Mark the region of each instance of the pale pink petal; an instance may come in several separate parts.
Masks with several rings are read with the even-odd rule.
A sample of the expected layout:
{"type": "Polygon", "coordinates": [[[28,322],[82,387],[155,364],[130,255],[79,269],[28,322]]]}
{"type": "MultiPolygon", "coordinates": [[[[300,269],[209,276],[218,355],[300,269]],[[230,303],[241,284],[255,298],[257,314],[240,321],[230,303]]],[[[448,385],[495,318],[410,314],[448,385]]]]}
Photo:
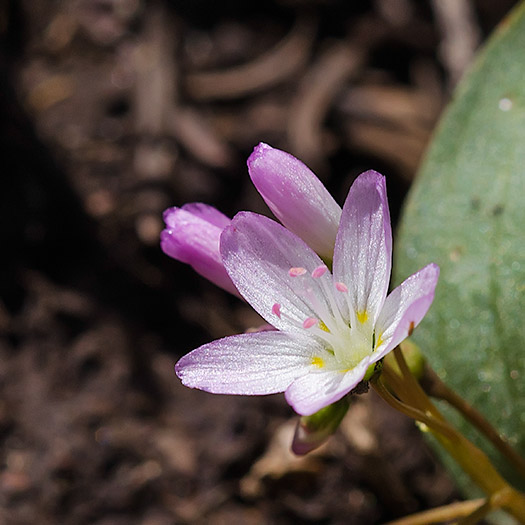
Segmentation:
{"type": "Polygon", "coordinates": [[[376,324],[376,337],[380,340],[380,344],[373,356],[373,361],[377,361],[403,341],[420,322],[427,312],[432,302],[439,275],[439,267],[434,264],[429,264],[408,278],[399,286],[392,291],[387,298],[376,324]]]}
{"type": "Polygon", "coordinates": [[[182,209],[197,217],[199,217],[211,224],[216,226],[222,230],[231,223],[231,219],[214,207],[203,203],[198,202],[196,203],[188,203],[183,205],[182,209]]]}
{"type": "Polygon", "coordinates": [[[298,237],[276,222],[266,217],[251,212],[240,212],[233,220],[231,226],[225,229],[221,238],[221,253],[224,264],[232,280],[241,294],[264,319],[279,329],[304,333],[303,321],[310,317],[320,317],[320,313],[312,308],[311,297],[315,297],[316,303],[326,310],[330,310],[329,299],[333,292],[331,274],[327,272],[318,278],[312,278],[311,273],[322,264],[321,258],[298,237]],[[290,268],[302,268],[306,270],[302,275],[290,276],[290,268]],[[275,315],[274,306],[277,302],[280,306],[280,317],[275,315]]]}
{"type": "Polygon", "coordinates": [[[302,375],[295,380],[286,390],[285,395],[287,401],[298,414],[307,416],[313,414],[319,410],[337,401],[349,392],[363,379],[369,364],[369,358],[367,357],[353,369],[346,372],[328,369],[324,370],[315,370],[306,375],[302,375]]]}
{"type": "MultiPolygon", "coordinates": [[[[348,289],[347,296],[351,313],[368,314],[363,317],[375,322],[383,305],[388,289],[391,270],[392,235],[386,190],[385,177],[374,171],[366,171],[354,181],[344,205],[334,253],[333,268],[335,282],[344,284],[348,289]]],[[[355,323],[355,319],[350,320],[355,323]]]]}
{"type": "Polygon", "coordinates": [[[332,259],[337,230],[341,213],[341,209],[321,182],[308,167],[291,155],[261,142],[254,150],[248,161],[249,174],[255,186],[269,207],[278,219],[291,231],[300,237],[315,251],[322,256],[328,259],[332,259]]]}
{"type": "Polygon", "coordinates": [[[219,394],[260,395],[282,392],[298,377],[308,372],[313,366],[311,357],[325,351],[310,338],[292,338],[281,332],[275,331],[267,331],[228,337],[203,345],[180,359],[175,368],[177,375],[185,386],[219,394]]]}
{"type": "Polygon", "coordinates": [[[169,208],[164,213],[164,220],[167,226],[161,233],[161,247],[164,252],[171,257],[192,266],[195,271],[215,284],[236,295],[239,295],[223,265],[219,249],[220,237],[223,227],[216,224],[228,224],[232,221],[225,216],[220,220],[221,213],[208,206],[201,204],[194,204],[179,208],[169,208]]]}

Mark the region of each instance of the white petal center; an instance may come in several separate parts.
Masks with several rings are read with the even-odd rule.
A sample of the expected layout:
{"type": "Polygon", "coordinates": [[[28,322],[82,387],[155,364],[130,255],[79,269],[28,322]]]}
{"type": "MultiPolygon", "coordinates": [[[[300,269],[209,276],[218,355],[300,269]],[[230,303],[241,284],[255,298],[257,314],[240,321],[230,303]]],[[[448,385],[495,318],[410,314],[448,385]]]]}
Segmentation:
{"type": "MultiPolygon", "coordinates": [[[[373,350],[374,329],[369,320],[366,312],[352,312],[353,316],[345,311],[346,298],[337,296],[348,293],[348,286],[341,282],[333,282],[327,267],[319,267],[310,272],[301,266],[289,268],[288,274],[289,278],[300,282],[300,286],[296,288],[298,295],[310,309],[310,314],[302,320],[300,327],[323,345],[326,351],[334,357],[328,360],[334,368],[345,372],[355,367],[366,357],[372,354],[373,350]],[[320,280],[325,274],[328,279],[324,285],[320,285],[320,280]]],[[[288,317],[286,310],[280,308],[280,303],[276,302],[272,310],[274,314],[284,318],[288,317]]]]}

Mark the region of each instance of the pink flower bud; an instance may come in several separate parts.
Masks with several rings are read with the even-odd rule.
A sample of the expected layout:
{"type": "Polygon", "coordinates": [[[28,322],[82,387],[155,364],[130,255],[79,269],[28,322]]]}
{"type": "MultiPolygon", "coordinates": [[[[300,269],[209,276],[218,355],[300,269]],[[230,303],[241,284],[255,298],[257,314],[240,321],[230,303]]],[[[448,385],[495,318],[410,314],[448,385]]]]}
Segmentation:
{"type": "Polygon", "coordinates": [[[185,204],[180,208],[174,207],[167,209],[163,216],[166,227],[161,233],[161,248],[166,254],[175,259],[188,264],[198,273],[220,287],[235,295],[239,295],[224,267],[220,253],[220,236],[224,228],[230,224],[231,220],[212,206],[200,203],[185,204]]]}
{"type": "Polygon", "coordinates": [[[349,407],[348,397],[344,397],[338,401],[323,408],[319,411],[309,416],[302,416],[297,425],[292,444],[292,451],[297,455],[305,455],[325,443],[329,438],[338,428],[349,407]]]}

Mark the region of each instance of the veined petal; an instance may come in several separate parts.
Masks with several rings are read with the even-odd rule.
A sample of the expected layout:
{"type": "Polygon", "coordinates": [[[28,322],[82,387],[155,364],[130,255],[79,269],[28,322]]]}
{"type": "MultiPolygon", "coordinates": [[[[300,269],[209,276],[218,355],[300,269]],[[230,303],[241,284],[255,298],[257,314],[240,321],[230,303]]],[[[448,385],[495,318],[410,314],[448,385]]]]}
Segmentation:
{"type": "MultiPolygon", "coordinates": [[[[222,230],[231,223],[231,219],[214,207],[203,203],[198,202],[196,203],[190,203],[184,204],[181,208],[196,217],[198,217],[215,226],[222,230]]],[[[168,220],[169,220],[169,217],[164,217],[168,220]]]]}
{"type": "Polygon", "coordinates": [[[369,356],[360,362],[356,367],[348,371],[332,370],[328,366],[326,370],[315,370],[305,375],[298,377],[287,389],[285,393],[286,400],[298,414],[306,416],[311,415],[323,408],[337,401],[349,392],[363,379],[369,364],[369,356]]]}
{"type": "Polygon", "coordinates": [[[374,324],[383,305],[388,289],[391,270],[392,235],[386,189],[385,178],[377,172],[371,170],[360,175],[353,184],[344,205],[334,253],[333,268],[335,281],[342,283],[349,289],[347,295],[351,316],[354,312],[352,323],[369,321],[374,324]]]}
{"type": "Polygon", "coordinates": [[[376,324],[376,338],[381,342],[372,357],[373,363],[381,358],[405,339],[424,317],[432,302],[439,275],[439,267],[432,263],[412,275],[391,292],[387,298],[376,324]]]}
{"type": "Polygon", "coordinates": [[[235,216],[230,227],[226,228],[221,237],[221,249],[222,259],[230,277],[241,294],[264,319],[278,329],[292,332],[305,333],[304,322],[310,318],[318,318],[320,310],[331,311],[329,302],[332,292],[332,280],[329,270],[314,279],[311,274],[323,264],[319,256],[298,237],[276,222],[266,217],[251,212],[241,212],[235,216]],[[317,303],[318,308],[315,312],[311,303],[317,303]]]}
{"type": "Polygon", "coordinates": [[[334,246],[341,212],[341,208],[336,202],[322,183],[308,167],[292,155],[261,142],[254,150],[248,160],[249,173],[253,183],[273,213],[286,227],[304,240],[315,252],[328,259],[332,259],[334,246]]]}
{"type": "Polygon", "coordinates": [[[174,207],[166,210],[163,215],[166,227],[161,233],[161,247],[164,252],[171,257],[192,266],[195,271],[212,282],[233,294],[238,295],[237,291],[230,279],[223,265],[219,249],[220,236],[224,227],[231,223],[230,219],[214,208],[200,203],[187,204],[181,208],[174,207]]]}
{"type": "Polygon", "coordinates": [[[244,395],[261,395],[282,392],[298,377],[316,366],[312,362],[313,356],[325,351],[311,339],[298,337],[294,338],[278,331],[268,331],[233,336],[224,338],[199,347],[180,359],[175,368],[177,375],[185,386],[196,388],[213,393],[244,395]]]}

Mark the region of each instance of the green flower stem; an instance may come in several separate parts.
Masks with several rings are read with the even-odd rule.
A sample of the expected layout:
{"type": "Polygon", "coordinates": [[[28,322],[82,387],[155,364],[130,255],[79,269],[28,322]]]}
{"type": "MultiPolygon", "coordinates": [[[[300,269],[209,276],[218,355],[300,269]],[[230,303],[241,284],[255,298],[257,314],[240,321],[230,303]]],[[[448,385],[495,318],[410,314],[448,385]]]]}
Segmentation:
{"type": "Polygon", "coordinates": [[[474,525],[478,524],[480,520],[484,518],[493,508],[491,502],[487,501],[477,509],[469,515],[458,521],[456,525],[474,525]]]}
{"type": "Polygon", "coordinates": [[[485,453],[468,440],[448,423],[421,387],[416,379],[410,372],[400,349],[396,347],[394,351],[400,374],[384,365],[382,375],[372,377],[371,382],[378,394],[393,407],[425,425],[438,441],[449,453],[478,486],[485,492],[489,499],[490,509],[501,508],[506,510],[521,522],[525,524],[525,495],[509,485],[494,467],[485,453]]]}
{"type": "Polygon", "coordinates": [[[486,505],[487,500],[481,498],[479,499],[453,503],[449,505],[438,507],[398,519],[387,523],[386,525],[429,525],[460,518],[469,518],[473,514],[486,505]]]}
{"type": "Polygon", "coordinates": [[[516,471],[525,478],[525,459],[518,454],[507,442],[503,440],[495,428],[486,420],[484,416],[454,391],[448,387],[427,364],[422,381],[423,386],[428,395],[447,402],[458,411],[471,423],[481,431],[500,453],[506,457],[510,465],[514,467],[516,471]]]}
{"type": "Polygon", "coordinates": [[[419,382],[411,372],[404,357],[404,354],[399,346],[394,349],[394,356],[397,364],[401,372],[401,376],[409,389],[414,399],[416,399],[440,421],[445,421],[444,417],[427,396],[421,386],[419,382]]]}
{"type": "Polygon", "coordinates": [[[432,428],[444,435],[447,435],[450,440],[454,440],[455,436],[454,430],[441,422],[434,419],[420,410],[405,403],[391,394],[391,384],[388,388],[382,379],[378,377],[378,379],[373,380],[372,384],[377,393],[389,404],[395,409],[416,420],[426,425],[427,427],[432,428]]]}

